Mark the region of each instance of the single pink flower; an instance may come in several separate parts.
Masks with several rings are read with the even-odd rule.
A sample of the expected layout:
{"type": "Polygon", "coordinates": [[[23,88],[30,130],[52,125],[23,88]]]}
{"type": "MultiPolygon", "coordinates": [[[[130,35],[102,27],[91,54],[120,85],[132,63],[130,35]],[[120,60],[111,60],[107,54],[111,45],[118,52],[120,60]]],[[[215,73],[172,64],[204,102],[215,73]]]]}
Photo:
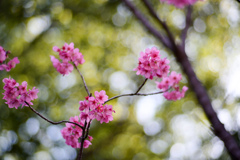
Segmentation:
{"type": "Polygon", "coordinates": [[[20,63],[20,60],[19,62],[18,57],[15,57],[7,63],[7,66],[6,71],[8,72],[13,68],[15,68],[16,64],[20,63]]]}
{"type": "Polygon", "coordinates": [[[27,91],[27,82],[25,81],[21,83],[23,84],[19,86],[18,89],[20,94],[26,93],[27,91]]]}
{"type": "Polygon", "coordinates": [[[80,106],[79,109],[80,111],[84,111],[85,109],[89,109],[89,102],[86,100],[82,101],[79,101],[80,106]]]}
{"type": "Polygon", "coordinates": [[[99,103],[103,104],[104,102],[108,100],[108,96],[107,96],[105,91],[103,90],[99,92],[98,91],[94,91],[96,92],[94,93],[96,98],[99,102],[99,103]]]}
{"type": "Polygon", "coordinates": [[[39,91],[39,90],[35,88],[37,87],[32,87],[34,88],[31,90],[29,88],[28,95],[30,96],[31,100],[37,99],[38,98],[37,94],[39,91]]]}
{"type": "Polygon", "coordinates": [[[83,147],[84,148],[88,148],[90,144],[91,146],[92,144],[90,141],[86,140],[84,140],[83,147]]]}
{"type": "Polygon", "coordinates": [[[81,120],[85,120],[87,122],[91,121],[90,120],[89,114],[85,112],[81,112],[80,116],[81,120]]]}

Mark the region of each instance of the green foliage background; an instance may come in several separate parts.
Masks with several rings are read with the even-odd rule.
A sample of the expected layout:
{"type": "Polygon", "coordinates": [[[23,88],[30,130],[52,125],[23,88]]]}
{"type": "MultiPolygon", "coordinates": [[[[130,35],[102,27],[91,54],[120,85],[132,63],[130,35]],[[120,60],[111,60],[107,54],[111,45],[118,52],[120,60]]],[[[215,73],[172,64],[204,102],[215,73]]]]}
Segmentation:
{"type": "MultiPolygon", "coordinates": [[[[53,46],[61,46],[65,43],[74,42],[76,47],[83,53],[86,63],[79,67],[84,76],[91,92],[105,90],[110,97],[123,93],[130,93],[135,91],[144,80],[142,76],[137,76],[133,70],[137,65],[139,53],[148,47],[155,46],[161,50],[162,57],[168,57],[171,62],[171,70],[175,70],[181,73],[181,69],[170,52],[144,30],[141,25],[119,0],[10,0],[6,1],[2,0],[0,4],[0,45],[11,52],[10,58],[18,56],[20,60],[20,64],[7,74],[4,70],[0,74],[1,79],[10,76],[17,80],[17,82],[27,81],[31,89],[34,85],[40,90],[39,99],[34,101],[34,108],[53,121],[67,120],[71,117],[79,114],[79,101],[84,99],[86,93],[80,78],[76,71],[67,76],[63,77],[54,69],[50,60],[50,55],[56,55],[52,50],[53,46]]],[[[90,130],[90,135],[94,138],[92,146],[84,150],[83,158],[87,160],[110,160],[117,159],[129,160],[192,159],[229,159],[222,142],[212,133],[209,123],[197,102],[194,94],[190,89],[184,99],[174,102],[165,101],[160,94],[146,98],[136,97],[125,97],[109,102],[116,111],[113,121],[108,124],[100,124],[94,121],[90,130]],[[151,118],[147,119],[144,114],[139,115],[148,120],[144,121],[138,120],[139,106],[144,106],[147,115],[150,110],[154,111],[151,118]]],[[[233,0],[211,1],[198,1],[193,7],[193,26],[189,29],[186,44],[186,49],[193,66],[199,78],[208,90],[216,110],[223,117],[222,121],[239,142],[238,132],[239,128],[238,101],[235,95],[228,91],[221,77],[227,76],[230,60],[237,56],[239,37],[239,4],[233,0]],[[223,118],[230,117],[231,119],[227,121],[223,118]]],[[[0,105],[0,159],[10,160],[31,159],[75,159],[77,152],[66,144],[60,134],[60,129],[65,125],[53,126],[36,116],[29,108],[9,109],[2,99],[0,105]]],[[[176,41],[180,41],[181,31],[184,27],[185,10],[161,3],[157,0],[152,0],[154,6],[161,18],[165,20],[176,37],[176,41]]],[[[141,92],[147,93],[156,91],[154,81],[148,81],[141,92]]],[[[135,0],[134,2],[141,11],[148,15],[147,10],[140,1],[135,0]]],[[[183,85],[188,85],[187,81],[183,74],[183,85]]],[[[148,17],[153,24],[157,25],[152,19],[148,17]]]]}

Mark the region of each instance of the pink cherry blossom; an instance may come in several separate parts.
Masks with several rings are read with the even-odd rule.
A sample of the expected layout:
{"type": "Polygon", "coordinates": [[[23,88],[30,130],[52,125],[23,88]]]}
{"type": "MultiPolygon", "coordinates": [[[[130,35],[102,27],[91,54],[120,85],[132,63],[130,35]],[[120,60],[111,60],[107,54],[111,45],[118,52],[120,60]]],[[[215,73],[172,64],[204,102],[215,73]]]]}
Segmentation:
{"type": "Polygon", "coordinates": [[[97,99],[93,97],[89,97],[88,99],[89,103],[89,108],[92,110],[96,108],[98,104],[98,103],[97,99]]]}
{"type": "Polygon", "coordinates": [[[90,120],[89,114],[85,112],[81,112],[80,116],[81,120],[85,120],[87,122],[91,121],[90,120]]]}
{"type": "Polygon", "coordinates": [[[31,100],[37,99],[38,98],[37,94],[39,91],[39,90],[35,88],[37,87],[32,87],[34,88],[31,90],[29,88],[28,95],[30,96],[31,100]]]}
{"type": "Polygon", "coordinates": [[[178,74],[174,71],[172,71],[169,77],[172,81],[174,85],[175,84],[178,84],[182,78],[182,75],[180,74],[178,74]]]}
{"type": "Polygon", "coordinates": [[[51,58],[52,63],[53,63],[54,68],[56,68],[57,69],[60,64],[59,60],[54,57],[55,56],[50,56],[51,58]]]}
{"type": "Polygon", "coordinates": [[[7,63],[6,71],[8,72],[13,68],[15,68],[16,64],[20,63],[20,60],[19,62],[18,57],[15,57],[7,63]]]}
{"type": "Polygon", "coordinates": [[[136,74],[138,75],[140,74],[144,76],[146,77],[144,78],[153,79],[154,77],[161,78],[167,76],[168,72],[169,74],[169,70],[170,66],[168,64],[169,62],[170,61],[165,58],[161,59],[159,54],[160,52],[157,48],[153,47],[152,48],[148,48],[144,51],[146,52],[141,52],[140,55],[139,60],[138,67],[133,70],[138,72],[136,74]]]}
{"type": "Polygon", "coordinates": [[[103,90],[99,92],[95,91],[95,93],[94,93],[96,98],[99,102],[99,103],[103,104],[104,102],[108,100],[108,96],[107,96],[105,91],[103,90]]]}
{"type": "Polygon", "coordinates": [[[8,104],[9,108],[14,108],[18,109],[18,108],[20,104],[19,100],[17,99],[12,99],[4,103],[8,104]]]}
{"type": "Polygon", "coordinates": [[[101,123],[105,122],[106,123],[110,123],[108,122],[113,120],[112,112],[113,113],[115,113],[115,111],[113,110],[111,105],[103,105],[104,103],[108,98],[105,91],[103,90],[99,92],[95,90],[95,94],[96,98],[87,96],[84,101],[79,101],[80,106],[79,109],[81,111],[80,115],[81,119],[85,120],[88,122],[91,120],[95,119],[101,123]]]}
{"type": "MultiPolygon", "coordinates": [[[[178,100],[184,97],[186,90],[187,92],[187,87],[183,87],[182,91],[180,91],[179,84],[182,78],[182,75],[177,73],[173,70],[169,76],[170,71],[170,67],[169,65],[170,61],[166,58],[161,58],[160,56],[160,52],[157,48],[153,47],[152,48],[148,48],[143,52],[140,53],[140,55],[138,65],[134,70],[137,71],[136,74],[145,76],[145,78],[150,79],[156,78],[157,79],[161,81],[156,81],[157,87],[158,88],[164,92],[163,96],[168,100],[178,100]]],[[[105,114],[105,109],[101,118],[99,118],[101,123],[104,122],[108,122],[108,118],[110,121],[112,117],[107,114],[105,114]]]]}
{"type": "Polygon", "coordinates": [[[98,104],[96,108],[96,109],[98,112],[102,112],[104,108],[102,104],[98,104]]]}
{"type": "Polygon", "coordinates": [[[32,90],[27,91],[27,82],[24,81],[19,87],[19,85],[14,79],[8,78],[4,78],[3,80],[4,84],[5,84],[3,88],[6,91],[2,94],[4,95],[3,100],[4,98],[7,102],[4,103],[8,104],[9,108],[17,108],[22,105],[22,107],[25,106],[29,106],[25,103],[27,102],[29,105],[33,105],[33,103],[31,101],[38,98],[37,94],[39,91],[34,86],[32,90]]]}
{"type": "Polygon", "coordinates": [[[56,68],[57,71],[61,74],[66,75],[70,73],[70,71],[71,73],[73,69],[73,65],[67,62],[64,62],[60,63],[58,59],[57,60],[54,56],[50,56],[51,58],[51,60],[53,64],[54,68],[56,68]]]}
{"type": "Polygon", "coordinates": [[[25,81],[21,83],[23,84],[18,87],[20,94],[22,94],[26,92],[27,92],[27,82],[25,81]]]}
{"type": "Polygon", "coordinates": [[[6,52],[2,46],[0,46],[0,63],[3,63],[6,59],[7,57],[6,52]]]}
{"type": "Polygon", "coordinates": [[[79,101],[80,106],[79,109],[81,111],[86,110],[84,109],[89,109],[88,106],[89,108],[89,103],[88,105],[89,101],[85,100],[83,101],[79,101]]]}
{"type": "Polygon", "coordinates": [[[93,137],[88,135],[88,138],[91,142],[93,139],[93,137]]]}
{"type": "Polygon", "coordinates": [[[177,73],[173,71],[168,77],[164,77],[161,82],[156,82],[158,88],[161,90],[166,91],[163,94],[164,97],[168,100],[178,100],[184,97],[185,93],[188,89],[185,85],[182,90],[181,92],[179,89],[179,83],[182,77],[182,75],[177,73]]]}
{"type": "Polygon", "coordinates": [[[75,48],[72,53],[71,58],[73,62],[74,62],[77,67],[78,65],[79,64],[83,64],[85,61],[83,57],[82,53],[80,53],[78,48],[75,48]]]}
{"type": "Polygon", "coordinates": [[[0,70],[6,70],[8,72],[13,68],[15,68],[16,64],[20,63],[20,60],[19,62],[18,57],[15,57],[8,62],[9,63],[5,62],[8,57],[9,52],[10,53],[9,51],[5,51],[3,47],[1,45],[0,47],[0,70]]]}
{"type": "MultiPolygon", "coordinates": [[[[61,133],[64,139],[66,144],[69,145],[74,148],[80,148],[81,144],[82,130],[79,126],[73,125],[75,124],[66,123],[66,127],[64,127],[61,131],[61,133]]],[[[84,121],[86,120],[82,119],[80,121],[79,116],[74,116],[76,117],[71,117],[69,121],[74,122],[82,126],[84,126],[84,121]]],[[[84,148],[88,148],[92,143],[89,141],[92,141],[93,138],[90,136],[88,136],[88,139],[90,140],[84,140],[83,145],[84,148]]]]}
{"type": "Polygon", "coordinates": [[[163,96],[168,100],[174,100],[175,101],[180,99],[184,97],[186,92],[188,89],[188,87],[184,86],[182,89],[182,91],[175,90],[170,92],[164,92],[163,96]]]}
{"type": "Polygon", "coordinates": [[[72,72],[73,68],[74,68],[72,64],[70,63],[73,62],[77,67],[79,64],[83,64],[85,61],[83,57],[82,53],[80,53],[78,48],[75,48],[74,50],[74,43],[70,43],[69,46],[66,42],[62,48],[59,48],[56,46],[53,47],[53,51],[58,52],[59,54],[59,58],[63,61],[61,62],[53,56],[50,56],[54,67],[60,74],[65,75],[66,75],[72,72]]]}

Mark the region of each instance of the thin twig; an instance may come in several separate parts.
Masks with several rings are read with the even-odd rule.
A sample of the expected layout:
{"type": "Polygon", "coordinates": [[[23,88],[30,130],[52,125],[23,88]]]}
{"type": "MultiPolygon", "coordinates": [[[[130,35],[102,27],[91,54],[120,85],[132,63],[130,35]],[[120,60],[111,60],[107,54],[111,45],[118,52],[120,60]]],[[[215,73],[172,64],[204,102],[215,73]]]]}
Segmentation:
{"type": "Polygon", "coordinates": [[[73,63],[75,68],[76,68],[78,72],[81,77],[82,80],[84,84],[85,89],[89,97],[90,97],[90,93],[87,86],[83,76],[77,66],[73,63]]]}
{"type": "Polygon", "coordinates": [[[69,123],[74,124],[81,128],[82,129],[84,128],[80,125],[74,122],[63,120],[64,121],[54,122],[48,119],[42,115],[37,111],[34,109],[25,101],[25,102],[34,113],[35,113],[40,117],[46,121],[52,124],[57,125],[63,123],[69,123]]]}
{"type": "Polygon", "coordinates": [[[116,96],[113,97],[104,102],[104,104],[114,99],[125,96],[145,96],[159,94],[166,92],[168,90],[164,91],[163,91],[151,93],[146,94],[138,93],[124,94],[116,96]]]}
{"type": "Polygon", "coordinates": [[[138,93],[145,84],[148,79],[147,77],[144,81],[135,93],[136,95],[138,93]]]}
{"type": "Polygon", "coordinates": [[[185,41],[187,36],[187,32],[191,24],[191,19],[192,7],[190,6],[187,7],[186,16],[186,20],[185,24],[186,22],[185,26],[186,25],[182,32],[181,36],[182,44],[182,49],[185,50],[185,41]]]}

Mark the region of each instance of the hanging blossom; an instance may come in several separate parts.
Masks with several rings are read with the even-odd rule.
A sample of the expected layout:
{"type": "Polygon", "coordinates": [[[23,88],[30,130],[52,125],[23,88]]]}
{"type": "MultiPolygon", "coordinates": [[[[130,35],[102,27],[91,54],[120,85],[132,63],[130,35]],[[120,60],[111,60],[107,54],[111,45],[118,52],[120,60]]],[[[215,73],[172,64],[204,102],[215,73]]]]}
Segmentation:
{"type": "Polygon", "coordinates": [[[149,79],[153,79],[155,77],[162,80],[160,81],[162,82],[156,82],[158,88],[164,91],[165,91],[163,95],[167,100],[178,100],[184,97],[185,93],[188,89],[188,87],[184,86],[180,91],[179,83],[182,78],[182,75],[172,71],[170,75],[169,76],[170,70],[169,72],[170,66],[168,65],[170,61],[166,58],[161,58],[159,53],[161,52],[156,48],[154,47],[145,50],[145,52],[141,52],[140,54],[139,63],[138,67],[133,70],[137,71],[136,75],[142,75],[149,79]],[[168,90],[171,88],[173,90],[168,90]]]}
{"type": "Polygon", "coordinates": [[[59,73],[63,75],[67,75],[67,74],[71,73],[74,67],[73,66],[70,62],[73,62],[77,67],[79,64],[83,64],[85,61],[83,57],[82,53],[80,53],[78,48],[74,48],[74,43],[70,43],[69,46],[66,42],[62,48],[59,48],[56,46],[53,47],[53,51],[58,52],[59,54],[59,56],[62,61],[63,62],[61,62],[53,56],[50,56],[54,67],[59,73]]]}
{"type": "Polygon", "coordinates": [[[5,51],[3,47],[1,45],[0,48],[0,70],[6,70],[8,72],[13,68],[15,68],[16,64],[20,63],[18,59],[18,57],[15,57],[7,63],[5,62],[8,57],[8,53],[9,55],[10,53],[9,51],[5,51]],[[4,63],[6,64],[3,64],[4,63]]]}
{"type": "MultiPolygon", "coordinates": [[[[105,91],[103,90],[99,92],[95,90],[95,97],[85,97],[85,101],[79,101],[80,106],[79,108],[80,112],[81,112],[79,116],[72,117],[71,116],[70,121],[77,123],[82,126],[84,126],[85,121],[86,122],[88,123],[95,119],[101,123],[105,122],[106,123],[110,123],[108,122],[113,120],[112,112],[116,112],[113,110],[111,105],[103,105],[105,101],[109,100],[108,99],[108,96],[107,96],[105,91]]],[[[72,124],[67,123],[66,126],[61,131],[63,138],[66,140],[66,144],[71,146],[74,148],[80,148],[81,144],[80,139],[82,135],[82,129],[79,127],[72,124]]],[[[86,140],[85,139],[84,144],[83,143],[84,148],[88,148],[89,145],[91,145],[91,140],[93,139],[91,136],[87,136],[90,141],[86,140]]]]}
{"type": "Polygon", "coordinates": [[[171,4],[179,8],[182,8],[189,5],[193,5],[197,0],[161,0],[159,1],[166,2],[169,4],[171,4]]]}
{"type": "Polygon", "coordinates": [[[4,102],[9,105],[7,106],[10,108],[14,108],[18,109],[18,107],[22,105],[22,107],[25,106],[29,106],[25,103],[26,101],[29,105],[33,105],[33,103],[31,101],[38,98],[37,93],[40,91],[34,87],[33,88],[32,90],[27,90],[27,82],[25,81],[20,85],[14,79],[8,78],[4,78],[3,80],[4,84],[5,84],[3,88],[6,91],[2,94],[4,95],[3,99],[4,99],[8,102],[4,102]]]}

